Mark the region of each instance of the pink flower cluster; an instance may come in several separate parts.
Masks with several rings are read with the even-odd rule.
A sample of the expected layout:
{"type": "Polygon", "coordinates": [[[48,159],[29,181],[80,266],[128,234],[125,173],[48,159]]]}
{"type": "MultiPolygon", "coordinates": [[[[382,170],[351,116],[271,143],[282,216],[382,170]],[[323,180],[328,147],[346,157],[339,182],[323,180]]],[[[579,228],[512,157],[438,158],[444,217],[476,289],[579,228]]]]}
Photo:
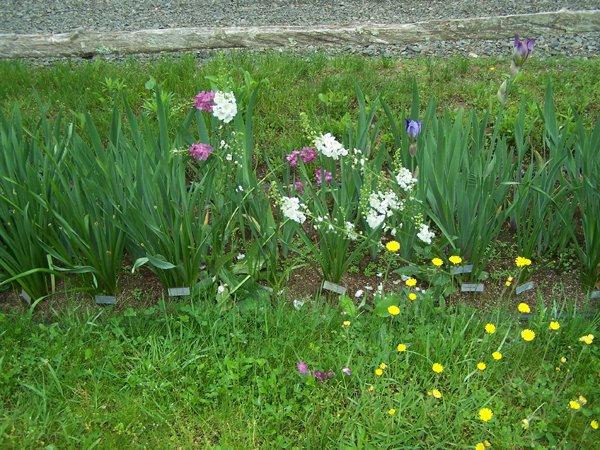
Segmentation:
{"type": "MultiPolygon", "coordinates": [[[[325,382],[330,379],[334,378],[335,374],[334,374],[333,370],[329,370],[329,371],[325,373],[321,371],[315,370],[313,371],[309,370],[308,364],[303,361],[298,361],[296,364],[297,369],[300,374],[313,375],[319,382],[325,382]]],[[[342,372],[348,376],[350,376],[352,373],[351,369],[347,367],[342,369],[342,372]]]]}
{"type": "Polygon", "coordinates": [[[210,155],[213,151],[213,148],[208,144],[201,143],[197,143],[189,147],[188,150],[191,156],[198,161],[203,160],[207,160],[210,155]]]}
{"type": "Polygon", "coordinates": [[[332,180],[332,173],[327,171],[320,168],[319,168],[315,170],[315,178],[317,182],[318,185],[321,185],[323,181],[323,175],[324,173],[325,181],[326,183],[330,183],[332,180]]]}
{"type": "Polygon", "coordinates": [[[194,98],[194,105],[197,109],[206,111],[211,112],[213,111],[214,103],[215,92],[209,91],[200,91],[194,98]]]}
{"type": "Polygon", "coordinates": [[[309,163],[313,161],[317,158],[317,154],[315,149],[311,147],[303,147],[300,151],[294,150],[285,157],[291,167],[296,167],[298,164],[298,157],[300,157],[305,164],[309,163]]]}

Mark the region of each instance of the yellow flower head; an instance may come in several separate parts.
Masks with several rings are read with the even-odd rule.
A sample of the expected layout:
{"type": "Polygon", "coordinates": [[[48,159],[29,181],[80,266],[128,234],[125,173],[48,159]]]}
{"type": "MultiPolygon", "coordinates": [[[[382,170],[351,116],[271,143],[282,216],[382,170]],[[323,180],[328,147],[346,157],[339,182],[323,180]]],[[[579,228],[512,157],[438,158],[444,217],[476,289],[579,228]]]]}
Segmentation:
{"type": "Polygon", "coordinates": [[[577,401],[575,400],[571,400],[569,403],[569,407],[574,410],[578,410],[581,408],[581,404],[577,401]]]}
{"type": "Polygon", "coordinates": [[[407,346],[404,344],[400,343],[399,345],[398,343],[397,350],[399,352],[405,352],[407,350],[407,346]]]}
{"type": "Polygon", "coordinates": [[[433,258],[432,260],[432,264],[438,267],[442,266],[443,264],[443,260],[439,258],[433,258]]]}
{"type": "Polygon", "coordinates": [[[485,446],[483,442],[480,442],[476,444],[475,449],[476,450],[485,450],[485,446]]]}
{"type": "Polygon", "coordinates": [[[597,420],[592,420],[590,423],[591,428],[595,430],[598,430],[599,426],[599,424],[597,420]]]}
{"type": "Polygon", "coordinates": [[[435,389],[433,389],[431,394],[434,398],[438,399],[442,398],[442,394],[439,390],[435,389]]]}
{"type": "Polygon", "coordinates": [[[492,353],[492,355],[493,359],[497,361],[501,360],[503,357],[502,353],[498,351],[496,351],[492,353]]]}
{"type": "Polygon", "coordinates": [[[380,368],[378,368],[375,370],[375,374],[378,376],[382,376],[383,374],[383,370],[380,368]]]}
{"type": "Polygon", "coordinates": [[[524,340],[528,342],[534,340],[535,336],[535,332],[529,329],[525,329],[521,332],[521,336],[523,339],[524,340]]]}
{"type": "Polygon", "coordinates": [[[392,408],[388,410],[388,414],[390,415],[394,415],[396,412],[397,411],[393,408],[392,408]]]}
{"type": "Polygon", "coordinates": [[[484,371],[486,369],[487,365],[483,362],[479,362],[477,365],[477,367],[480,371],[484,371]]]}
{"type": "Polygon", "coordinates": [[[438,363],[434,363],[432,366],[432,370],[437,373],[439,373],[443,372],[444,369],[442,365],[438,363]]]}
{"type": "Polygon", "coordinates": [[[586,404],[587,403],[587,399],[581,395],[579,395],[578,400],[578,401],[582,406],[586,404]]]}
{"type": "Polygon", "coordinates": [[[579,340],[579,341],[583,342],[588,345],[590,345],[592,344],[594,339],[594,335],[592,334],[588,334],[590,335],[580,337],[579,340]]]}
{"type": "Polygon", "coordinates": [[[495,333],[496,332],[496,328],[494,324],[489,323],[485,325],[485,329],[486,333],[491,334],[495,333]]]}
{"type": "Polygon", "coordinates": [[[400,312],[400,311],[399,307],[395,305],[390,305],[387,310],[390,315],[395,316],[399,314],[400,312]]]}
{"type": "Polygon", "coordinates": [[[414,293],[409,293],[408,297],[409,299],[409,300],[413,301],[417,299],[417,295],[414,293]]]}
{"type": "Polygon", "coordinates": [[[385,370],[388,366],[387,367],[386,363],[382,362],[379,367],[380,369],[385,370]]]}
{"type": "Polygon", "coordinates": [[[555,321],[551,321],[549,325],[549,329],[554,331],[559,330],[560,326],[559,322],[555,321]]]}
{"type": "Polygon", "coordinates": [[[518,306],[518,311],[522,313],[530,313],[531,310],[528,304],[524,303],[520,303],[518,306]]]}
{"type": "Polygon", "coordinates": [[[511,287],[511,282],[512,281],[508,280],[505,282],[505,286],[509,287],[510,285],[511,287]]]}
{"type": "Polygon", "coordinates": [[[487,440],[484,440],[484,443],[485,447],[491,447],[491,443],[487,440]]]}
{"type": "Polygon", "coordinates": [[[567,362],[567,361],[566,357],[562,356],[560,361],[562,362],[560,363],[564,363],[563,364],[567,362]]]}
{"type": "Polygon", "coordinates": [[[479,417],[482,421],[487,422],[493,417],[493,412],[488,408],[483,408],[479,410],[479,417]]]}
{"type": "Polygon", "coordinates": [[[397,241],[391,240],[393,241],[389,241],[386,245],[386,249],[391,252],[395,253],[396,252],[400,249],[400,245],[397,241]]]}
{"type": "Polygon", "coordinates": [[[522,420],[522,427],[525,431],[526,430],[529,428],[530,422],[528,418],[522,420]]]}
{"type": "Polygon", "coordinates": [[[370,385],[369,390],[369,392],[373,392],[375,389],[374,385],[370,385]]]}
{"type": "Polygon", "coordinates": [[[405,282],[408,287],[412,287],[416,286],[417,282],[418,281],[414,278],[410,278],[405,281],[407,282],[405,282]]]}
{"type": "Polygon", "coordinates": [[[350,326],[351,324],[351,322],[347,320],[343,322],[343,327],[347,327],[346,328],[350,326]]]}
{"type": "Polygon", "coordinates": [[[531,265],[532,261],[530,259],[519,256],[515,259],[515,263],[517,267],[523,267],[531,265]]]}
{"type": "Polygon", "coordinates": [[[457,255],[454,255],[449,257],[449,261],[456,265],[461,263],[462,262],[462,258],[461,257],[457,255]]]}

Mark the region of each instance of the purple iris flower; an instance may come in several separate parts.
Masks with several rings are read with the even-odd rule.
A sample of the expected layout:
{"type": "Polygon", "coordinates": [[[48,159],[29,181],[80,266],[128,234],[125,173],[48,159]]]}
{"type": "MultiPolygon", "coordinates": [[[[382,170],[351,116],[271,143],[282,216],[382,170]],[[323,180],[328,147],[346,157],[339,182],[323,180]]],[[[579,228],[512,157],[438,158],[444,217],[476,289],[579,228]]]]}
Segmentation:
{"type": "Polygon", "coordinates": [[[515,34],[514,42],[513,61],[516,67],[521,67],[524,63],[533,50],[535,45],[535,40],[528,38],[522,41],[519,38],[518,34],[515,34]]]}
{"type": "Polygon", "coordinates": [[[421,125],[422,121],[420,120],[416,121],[407,119],[405,119],[406,123],[406,131],[409,137],[413,140],[417,138],[420,133],[421,129],[421,125]]]}
{"type": "Polygon", "coordinates": [[[297,369],[300,374],[305,374],[309,372],[308,365],[303,361],[298,361],[296,364],[297,369]]]}

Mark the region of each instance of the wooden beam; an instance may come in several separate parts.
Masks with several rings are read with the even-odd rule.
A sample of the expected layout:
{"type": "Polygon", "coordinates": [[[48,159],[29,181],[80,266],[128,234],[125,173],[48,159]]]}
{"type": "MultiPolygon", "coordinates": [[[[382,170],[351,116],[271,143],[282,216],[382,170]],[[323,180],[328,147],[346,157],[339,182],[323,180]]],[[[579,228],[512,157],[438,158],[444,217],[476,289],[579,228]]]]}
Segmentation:
{"type": "Polygon", "coordinates": [[[510,38],[516,33],[529,37],[600,31],[600,10],[582,11],[561,10],[556,12],[429,21],[404,24],[370,24],[339,26],[289,26],[177,28],[116,32],[80,31],[56,34],[0,34],[0,58],[24,58],[70,56],[87,56],[111,53],[117,54],[185,51],[203,49],[248,48],[298,48],[308,46],[321,47],[366,46],[375,44],[388,45],[405,45],[429,41],[451,41],[463,39],[490,40],[510,38]]]}

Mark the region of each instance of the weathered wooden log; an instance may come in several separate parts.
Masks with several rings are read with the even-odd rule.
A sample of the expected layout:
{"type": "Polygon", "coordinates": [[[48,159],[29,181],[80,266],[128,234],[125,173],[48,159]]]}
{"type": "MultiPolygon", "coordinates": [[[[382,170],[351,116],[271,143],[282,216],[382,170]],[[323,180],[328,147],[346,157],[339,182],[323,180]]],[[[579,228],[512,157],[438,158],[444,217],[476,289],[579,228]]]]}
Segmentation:
{"type": "Polygon", "coordinates": [[[87,56],[104,53],[140,53],[167,52],[206,49],[245,48],[297,48],[309,46],[320,47],[338,47],[350,45],[366,46],[374,44],[389,45],[406,45],[426,41],[452,41],[462,39],[491,40],[510,37],[515,33],[532,36],[600,31],[600,10],[582,11],[561,10],[556,12],[429,21],[405,24],[369,24],[342,26],[278,26],[207,28],[186,28],[156,29],[120,32],[78,31],[56,34],[0,34],[0,58],[25,58],[67,56],[87,56]]]}

